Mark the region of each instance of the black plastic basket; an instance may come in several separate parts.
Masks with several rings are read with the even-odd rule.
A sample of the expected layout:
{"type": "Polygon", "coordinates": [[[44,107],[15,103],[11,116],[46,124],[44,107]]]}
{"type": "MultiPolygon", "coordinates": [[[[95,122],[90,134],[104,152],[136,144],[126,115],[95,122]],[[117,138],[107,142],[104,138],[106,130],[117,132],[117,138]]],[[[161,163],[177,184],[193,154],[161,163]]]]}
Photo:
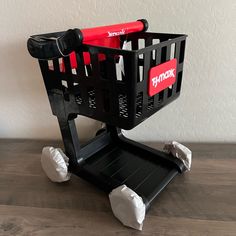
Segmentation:
{"type": "MultiPolygon", "coordinates": [[[[73,69],[68,56],[51,60],[39,60],[46,87],[52,98],[60,93],[63,97],[68,106],[68,115],[77,114],[83,115],[124,129],[131,129],[163,107],[178,97],[180,93],[182,80],[184,56],[186,35],[139,32],[140,33],[134,33],[121,37],[121,46],[125,40],[130,46],[130,50],[126,50],[102,47],[83,44],[76,52],[77,68],[73,69]],[[177,78],[175,83],[171,86],[153,96],[148,96],[148,73],[150,68],[170,60],[172,58],[177,58],[177,78]],[[91,64],[85,65],[83,58],[84,51],[90,53],[91,64]],[[116,68],[123,57],[124,67],[124,73],[116,68]],[[63,71],[60,67],[62,60],[65,67],[63,71]],[[102,54],[105,59],[100,61],[99,59],[102,54]],[[140,48],[142,40],[145,47],[140,48]]],[[[56,112],[56,103],[52,110],[56,112]]]]}

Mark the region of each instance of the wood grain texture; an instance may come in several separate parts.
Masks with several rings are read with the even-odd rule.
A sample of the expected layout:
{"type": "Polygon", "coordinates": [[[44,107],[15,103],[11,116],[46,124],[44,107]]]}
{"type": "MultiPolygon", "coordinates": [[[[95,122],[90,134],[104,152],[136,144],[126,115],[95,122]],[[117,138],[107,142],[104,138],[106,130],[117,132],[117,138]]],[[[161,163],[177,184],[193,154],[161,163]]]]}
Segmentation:
{"type": "MultiPolygon", "coordinates": [[[[40,165],[40,156],[42,147],[47,145],[62,146],[60,142],[54,141],[10,140],[0,140],[0,236],[15,235],[19,236],[76,235],[117,235],[121,236],[132,235],[178,235],[190,235],[194,236],[205,235],[230,235],[236,236],[236,144],[186,144],[193,150],[193,164],[191,172],[177,176],[160,195],[152,206],[145,219],[143,232],[139,232],[125,227],[115,219],[111,211],[107,195],[90,184],[75,176],[67,183],[57,184],[50,182],[44,174],[40,165]]],[[[151,143],[150,146],[160,147],[163,145],[151,143]]]]}

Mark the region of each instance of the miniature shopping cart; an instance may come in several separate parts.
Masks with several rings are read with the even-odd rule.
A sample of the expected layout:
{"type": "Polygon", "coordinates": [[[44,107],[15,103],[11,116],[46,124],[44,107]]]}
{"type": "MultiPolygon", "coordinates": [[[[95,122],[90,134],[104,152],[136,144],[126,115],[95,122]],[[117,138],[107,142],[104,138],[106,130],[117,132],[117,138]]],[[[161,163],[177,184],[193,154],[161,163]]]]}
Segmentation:
{"type": "Polygon", "coordinates": [[[61,32],[30,36],[28,43],[28,49],[31,55],[38,59],[53,114],[57,116],[64,144],[65,152],[69,159],[70,171],[108,192],[119,186],[124,184],[136,192],[144,201],[147,208],[168,183],[179,173],[185,172],[185,165],[181,160],[168,153],[156,150],[129,139],[124,136],[121,129],[130,130],[174,100],[180,95],[182,80],[186,35],[157,33],[147,32],[148,24],[146,20],[139,20],[134,22],[87,29],[71,29],[65,32],[61,32]],[[105,123],[105,129],[85,145],[81,145],[78,138],[74,120],[79,114],[105,123]]]}

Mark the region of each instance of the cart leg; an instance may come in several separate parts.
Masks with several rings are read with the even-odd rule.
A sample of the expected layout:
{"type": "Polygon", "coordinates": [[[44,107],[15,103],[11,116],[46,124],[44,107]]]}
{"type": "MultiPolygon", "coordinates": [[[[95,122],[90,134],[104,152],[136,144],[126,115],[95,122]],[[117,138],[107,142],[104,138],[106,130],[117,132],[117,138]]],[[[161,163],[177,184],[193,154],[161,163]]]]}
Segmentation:
{"type": "Polygon", "coordinates": [[[119,140],[119,136],[122,136],[122,133],[120,128],[113,126],[109,126],[111,125],[106,124],[106,128],[107,132],[109,132],[112,138],[117,140],[118,138],[119,140]]]}
{"type": "Polygon", "coordinates": [[[73,168],[72,169],[77,166],[79,155],[80,146],[77,132],[74,119],[70,120],[68,120],[62,119],[58,117],[58,120],[61,132],[65,150],[66,155],[69,157],[69,166],[73,168]]]}

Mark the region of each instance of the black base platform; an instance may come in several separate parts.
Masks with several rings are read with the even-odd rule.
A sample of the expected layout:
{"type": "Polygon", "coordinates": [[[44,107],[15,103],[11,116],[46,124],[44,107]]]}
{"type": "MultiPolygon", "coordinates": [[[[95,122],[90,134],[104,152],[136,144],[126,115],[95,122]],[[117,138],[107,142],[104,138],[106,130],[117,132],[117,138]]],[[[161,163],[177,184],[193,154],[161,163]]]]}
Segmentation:
{"type": "Polygon", "coordinates": [[[80,158],[77,163],[79,163],[72,170],[73,173],[85,179],[108,192],[117,187],[124,184],[142,197],[148,210],[150,204],[162,190],[176,175],[184,170],[184,165],[180,160],[164,152],[159,151],[128,139],[123,136],[120,130],[113,127],[108,127],[108,130],[104,132],[92,140],[91,142],[80,149],[80,158]]]}

